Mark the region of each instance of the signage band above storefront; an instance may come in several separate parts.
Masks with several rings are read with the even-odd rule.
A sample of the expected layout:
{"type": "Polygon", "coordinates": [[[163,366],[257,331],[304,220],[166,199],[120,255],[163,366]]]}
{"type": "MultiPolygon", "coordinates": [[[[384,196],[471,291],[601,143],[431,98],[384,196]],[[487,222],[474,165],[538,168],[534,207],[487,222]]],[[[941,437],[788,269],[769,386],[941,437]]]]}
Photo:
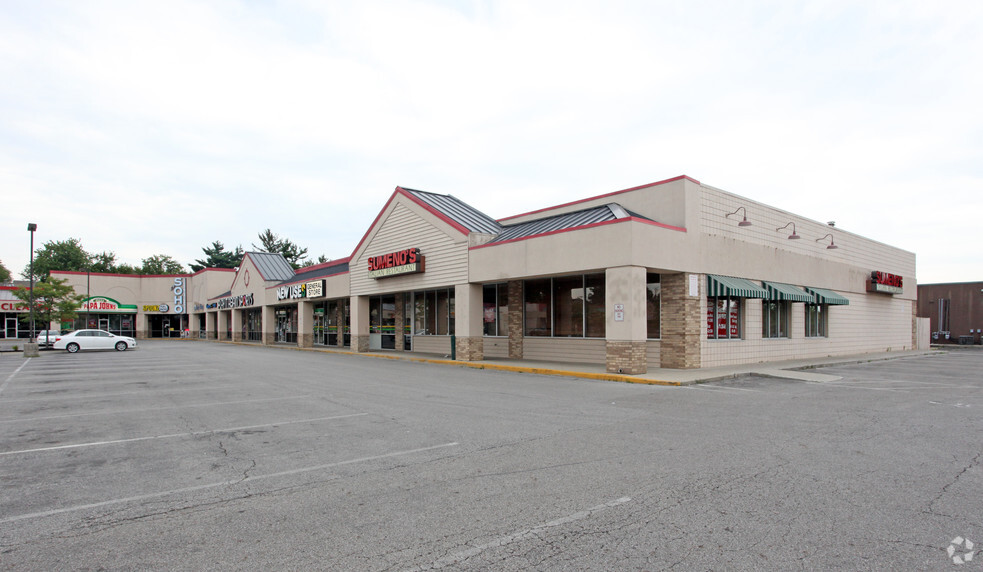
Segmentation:
{"type": "Polygon", "coordinates": [[[368,277],[375,279],[385,278],[402,275],[425,272],[425,261],[418,248],[410,248],[380,256],[368,257],[368,277]]]}

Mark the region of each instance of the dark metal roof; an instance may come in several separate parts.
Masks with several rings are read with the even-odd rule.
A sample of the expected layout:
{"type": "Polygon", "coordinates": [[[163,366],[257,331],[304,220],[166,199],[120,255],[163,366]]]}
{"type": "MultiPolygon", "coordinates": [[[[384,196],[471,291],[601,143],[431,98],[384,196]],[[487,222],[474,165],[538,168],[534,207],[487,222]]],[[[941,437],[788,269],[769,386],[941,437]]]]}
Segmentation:
{"type": "Polygon", "coordinates": [[[294,276],[294,269],[280,253],[250,252],[245,254],[250,257],[265,281],[282,281],[290,279],[294,276]]]}
{"type": "Polygon", "coordinates": [[[453,196],[430,193],[401,187],[405,191],[414,197],[470,231],[489,234],[497,234],[503,227],[495,220],[453,196]]]}
{"type": "Polygon", "coordinates": [[[333,261],[299,269],[293,277],[280,283],[282,284],[288,283],[294,283],[318,279],[343,273],[349,271],[349,259],[337,262],[333,261]]]}
{"type": "Polygon", "coordinates": [[[561,230],[567,230],[588,225],[630,217],[646,218],[626,210],[615,202],[606,205],[512,225],[504,226],[500,234],[489,243],[500,242],[533,236],[561,230]]]}

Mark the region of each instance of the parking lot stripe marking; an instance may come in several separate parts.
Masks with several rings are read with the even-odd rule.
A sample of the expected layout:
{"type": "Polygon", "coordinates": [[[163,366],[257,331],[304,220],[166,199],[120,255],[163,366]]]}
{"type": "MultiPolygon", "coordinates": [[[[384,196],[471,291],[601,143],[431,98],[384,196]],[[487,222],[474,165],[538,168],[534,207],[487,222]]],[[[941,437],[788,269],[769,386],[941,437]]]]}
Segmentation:
{"type": "Polygon", "coordinates": [[[0,423],[23,422],[27,422],[87,416],[106,415],[116,415],[130,413],[139,413],[172,409],[178,409],[242,404],[253,403],[264,403],[266,402],[307,398],[307,395],[299,395],[301,396],[257,399],[236,401],[201,403],[185,405],[179,405],[164,407],[159,407],[148,409],[138,409],[95,412],[39,417],[16,419],[0,419],[0,423]]]}
{"type": "Polygon", "coordinates": [[[327,469],[340,466],[407,455],[460,445],[456,441],[432,446],[365,457],[263,475],[251,476],[241,479],[208,484],[138,495],[105,501],[21,515],[0,519],[0,524],[5,524],[16,521],[57,515],[129,502],[135,502],[157,498],[170,495],[189,493],[212,488],[234,486],[239,484],[327,469]]]}
{"type": "Polygon", "coordinates": [[[538,535],[551,528],[563,525],[590,517],[596,512],[610,508],[629,502],[631,497],[624,497],[563,517],[562,517],[522,531],[499,538],[492,541],[442,558],[425,567],[410,568],[409,571],[416,571],[442,568],[456,565],[479,554],[487,549],[500,547],[538,535]]]}
{"type": "Polygon", "coordinates": [[[2,394],[3,390],[7,387],[8,383],[29,363],[30,359],[25,359],[24,363],[21,364],[14,372],[10,374],[0,387],[0,394],[2,394]]]}
{"type": "MultiPolygon", "coordinates": [[[[70,400],[104,398],[131,395],[154,395],[150,390],[137,391],[110,393],[103,393],[83,394],[75,396],[68,396],[60,395],[44,397],[24,398],[9,400],[5,403],[14,403],[36,401],[70,400]]],[[[230,385],[224,386],[211,386],[181,389],[167,389],[162,392],[167,394],[194,391],[206,391],[220,389],[228,389],[241,388],[240,386],[230,385]]]]}
{"type": "Polygon", "coordinates": [[[265,427],[277,426],[329,420],[334,420],[368,415],[368,413],[357,413],[344,415],[289,421],[283,421],[257,425],[192,432],[124,439],[76,444],[4,452],[0,452],[0,456],[40,452],[97,446],[163,439],[192,436],[209,435],[219,433],[227,433],[265,427]]]}

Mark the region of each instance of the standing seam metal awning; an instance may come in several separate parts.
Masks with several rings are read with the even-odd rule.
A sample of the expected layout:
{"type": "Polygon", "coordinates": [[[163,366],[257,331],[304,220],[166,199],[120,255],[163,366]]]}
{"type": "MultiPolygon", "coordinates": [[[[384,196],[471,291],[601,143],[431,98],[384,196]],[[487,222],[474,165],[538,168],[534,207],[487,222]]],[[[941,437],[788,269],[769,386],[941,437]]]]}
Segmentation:
{"type": "Polygon", "coordinates": [[[848,305],[850,300],[832,291],[820,288],[806,287],[805,290],[814,296],[814,300],[817,304],[840,305],[848,305]]]}
{"type": "Polygon", "coordinates": [[[764,286],[768,293],[768,300],[813,303],[815,299],[814,296],[799,288],[788,284],[769,282],[763,282],[764,286]]]}
{"type": "Polygon", "coordinates": [[[768,293],[765,289],[746,279],[707,274],[708,297],[725,296],[751,298],[768,298],[768,293]]]}

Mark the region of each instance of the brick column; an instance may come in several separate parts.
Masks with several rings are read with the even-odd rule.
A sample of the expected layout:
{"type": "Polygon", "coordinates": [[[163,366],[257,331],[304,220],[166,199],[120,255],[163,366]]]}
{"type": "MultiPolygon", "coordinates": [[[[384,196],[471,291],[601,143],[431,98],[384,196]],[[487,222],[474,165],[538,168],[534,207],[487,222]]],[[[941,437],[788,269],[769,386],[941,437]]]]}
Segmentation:
{"type": "Polygon", "coordinates": [[[683,369],[697,369],[701,367],[701,353],[706,327],[706,317],[703,302],[706,291],[706,279],[704,275],[696,274],[697,291],[695,296],[690,296],[690,277],[695,275],[685,273],[661,275],[662,338],[661,343],[661,366],[666,368],[683,369]]]}
{"type": "Polygon", "coordinates": [[[396,293],[395,298],[394,310],[395,316],[395,350],[400,351],[404,351],[404,331],[405,327],[404,310],[404,293],[396,293]]]}
{"type": "Polygon", "coordinates": [[[462,361],[483,361],[483,287],[478,284],[460,284],[455,286],[455,333],[456,341],[455,345],[456,359],[462,361]]]}
{"type": "Polygon", "coordinates": [[[646,310],[646,268],[634,266],[607,268],[605,275],[605,286],[606,368],[609,373],[641,374],[647,371],[646,337],[647,333],[646,310]]]}
{"type": "Polygon", "coordinates": [[[523,282],[520,280],[508,281],[508,335],[509,357],[517,359],[523,359],[523,282]]]}
{"type": "Polygon", "coordinates": [[[345,315],[344,311],[347,301],[344,299],[339,299],[335,306],[337,331],[336,344],[337,347],[344,347],[345,323],[345,315]]]}

